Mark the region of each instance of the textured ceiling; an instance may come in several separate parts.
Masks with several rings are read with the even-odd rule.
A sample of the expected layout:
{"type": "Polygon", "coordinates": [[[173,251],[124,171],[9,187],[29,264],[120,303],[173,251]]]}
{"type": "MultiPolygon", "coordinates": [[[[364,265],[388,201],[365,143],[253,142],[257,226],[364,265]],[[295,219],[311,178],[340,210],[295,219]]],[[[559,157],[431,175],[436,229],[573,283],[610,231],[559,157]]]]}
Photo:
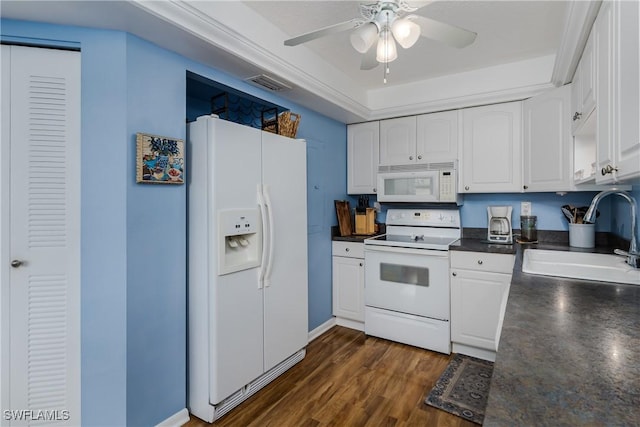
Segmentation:
{"type": "MultiPolygon", "coordinates": [[[[463,49],[458,49],[421,37],[414,46],[406,50],[399,47],[398,59],[391,63],[390,84],[401,84],[443,75],[456,73],[556,53],[561,39],[566,5],[565,1],[452,1],[414,2],[409,1],[410,5],[427,4],[415,13],[476,32],[478,36],[473,44],[463,49]]],[[[359,17],[359,2],[351,1],[246,1],[247,5],[289,35],[294,36],[323,27],[359,17]]],[[[350,46],[348,31],[318,39],[290,49],[310,49],[368,89],[382,86],[382,66],[368,71],[360,70],[360,54],[350,46]]]]}

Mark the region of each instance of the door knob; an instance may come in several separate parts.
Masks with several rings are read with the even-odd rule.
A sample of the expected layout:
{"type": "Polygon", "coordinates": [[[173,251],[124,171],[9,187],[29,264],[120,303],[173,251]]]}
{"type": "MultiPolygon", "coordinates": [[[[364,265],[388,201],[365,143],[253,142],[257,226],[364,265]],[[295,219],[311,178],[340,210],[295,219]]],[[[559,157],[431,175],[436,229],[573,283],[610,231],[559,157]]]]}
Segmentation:
{"type": "Polygon", "coordinates": [[[17,268],[23,265],[23,261],[19,260],[13,260],[11,261],[11,265],[13,268],[17,268]]]}

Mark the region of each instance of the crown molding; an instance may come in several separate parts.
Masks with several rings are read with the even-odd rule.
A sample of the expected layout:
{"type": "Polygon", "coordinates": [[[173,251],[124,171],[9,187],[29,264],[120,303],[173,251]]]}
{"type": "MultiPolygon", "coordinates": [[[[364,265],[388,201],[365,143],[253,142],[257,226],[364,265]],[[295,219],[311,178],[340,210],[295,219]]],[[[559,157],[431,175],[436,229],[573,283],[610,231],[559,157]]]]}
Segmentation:
{"type": "Polygon", "coordinates": [[[485,93],[481,93],[423,102],[407,105],[397,107],[383,108],[375,110],[368,120],[378,120],[410,115],[423,114],[484,105],[523,100],[539,94],[554,87],[553,83],[541,83],[532,85],[501,90],[497,90],[485,93]]]}
{"type": "MultiPolygon", "coordinates": [[[[335,107],[359,116],[365,117],[369,115],[370,111],[363,103],[366,98],[366,94],[348,94],[332,85],[326,83],[291,61],[284,60],[269,49],[259,45],[249,38],[185,1],[178,0],[168,1],[156,1],[130,0],[131,4],[202,40],[211,45],[235,56],[263,70],[265,73],[292,83],[297,89],[330,101],[335,107]]],[[[225,2],[225,7],[247,7],[233,2],[225,2]]],[[[287,97],[287,93],[278,93],[279,96],[287,97]]],[[[355,85],[347,85],[351,90],[355,89],[355,85]]],[[[313,109],[315,105],[303,105],[313,109]]],[[[248,7],[246,13],[253,13],[248,7]]],[[[339,73],[334,68],[333,73],[339,73]]]]}
{"type": "Polygon", "coordinates": [[[495,103],[520,100],[536,95],[554,86],[549,82],[556,55],[547,55],[539,57],[448,75],[390,88],[381,89],[370,93],[370,105],[373,109],[371,119],[378,119],[448,110],[495,103]]]}
{"type": "MultiPolygon", "coordinates": [[[[277,28],[273,27],[274,32],[258,41],[254,41],[258,34],[253,27],[260,28],[265,25],[252,10],[239,2],[208,3],[194,3],[182,0],[158,1],[129,0],[131,4],[179,29],[186,34],[258,68],[266,74],[292,83],[295,87],[292,91],[276,93],[281,97],[340,121],[349,123],[454,109],[487,104],[525,99],[552,87],[550,76],[557,64],[553,55],[425,80],[409,84],[366,91],[359,90],[353,81],[308,50],[291,51],[283,48],[277,28]]],[[[222,64],[208,64],[218,68],[222,64]]]]}
{"type": "Polygon", "coordinates": [[[551,82],[556,86],[561,86],[572,81],[574,73],[601,5],[601,0],[594,1],[572,1],[568,3],[567,9],[565,17],[564,30],[561,41],[552,75],[551,82]]]}

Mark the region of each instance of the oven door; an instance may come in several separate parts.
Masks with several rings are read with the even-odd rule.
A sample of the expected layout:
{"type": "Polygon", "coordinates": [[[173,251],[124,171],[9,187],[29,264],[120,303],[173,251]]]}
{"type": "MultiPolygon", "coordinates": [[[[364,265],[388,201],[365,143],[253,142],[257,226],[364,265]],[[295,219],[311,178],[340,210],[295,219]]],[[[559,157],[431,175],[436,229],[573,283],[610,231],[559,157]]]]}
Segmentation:
{"type": "Polygon", "coordinates": [[[416,249],[382,246],[365,246],[365,305],[382,309],[448,321],[450,314],[449,259],[447,251],[416,249]]]}

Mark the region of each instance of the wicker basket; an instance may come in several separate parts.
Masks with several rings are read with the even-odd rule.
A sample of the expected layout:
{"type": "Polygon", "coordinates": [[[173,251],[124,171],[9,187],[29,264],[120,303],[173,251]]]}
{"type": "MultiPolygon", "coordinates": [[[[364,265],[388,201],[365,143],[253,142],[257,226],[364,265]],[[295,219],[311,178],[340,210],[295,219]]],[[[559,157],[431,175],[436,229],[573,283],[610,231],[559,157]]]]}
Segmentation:
{"type": "Polygon", "coordinates": [[[280,135],[286,136],[291,138],[295,138],[297,133],[298,128],[301,117],[299,114],[293,113],[289,111],[285,111],[278,116],[278,131],[280,135]]]}

